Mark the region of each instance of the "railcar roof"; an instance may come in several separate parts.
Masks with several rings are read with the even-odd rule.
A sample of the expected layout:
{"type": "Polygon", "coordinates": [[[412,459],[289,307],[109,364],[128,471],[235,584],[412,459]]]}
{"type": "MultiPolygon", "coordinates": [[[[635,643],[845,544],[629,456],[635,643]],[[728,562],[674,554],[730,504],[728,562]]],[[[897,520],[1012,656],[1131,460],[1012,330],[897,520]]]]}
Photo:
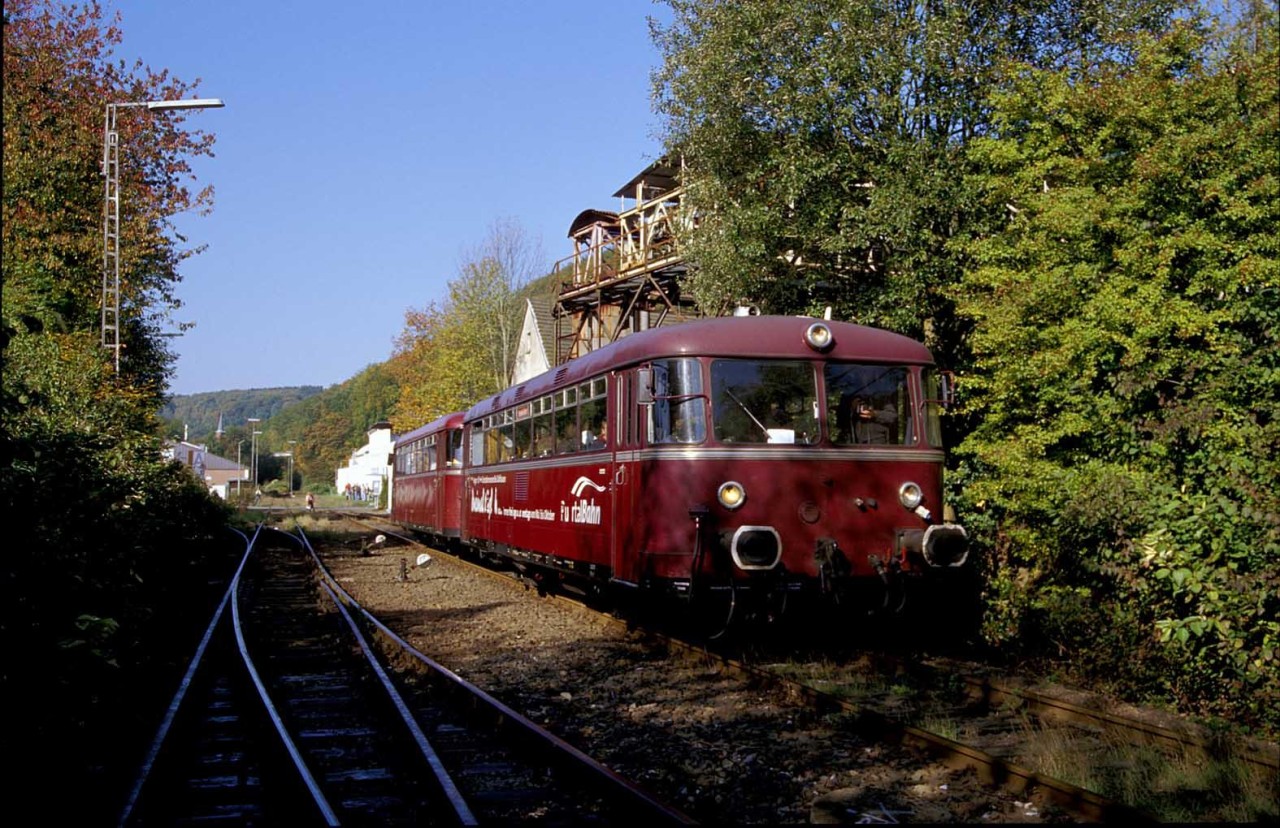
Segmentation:
{"type": "Polygon", "coordinates": [[[454,412],[443,416],[427,424],[421,426],[396,438],[395,442],[396,446],[415,440],[425,435],[443,430],[447,428],[457,428],[462,426],[464,412],[454,412]]]}
{"type": "Polygon", "coordinates": [[[885,330],[844,322],[826,321],[834,336],[834,346],[820,355],[805,344],[804,335],[809,326],[820,320],[810,317],[770,316],[747,316],[706,319],[634,333],[480,402],[466,411],[465,420],[471,421],[520,401],[533,398],[599,375],[609,370],[656,359],[682,356],[743,357],[810,359],[816,356],[843,361],[858,361],[931,365],[934,358],[923,344],[908,337],[885,330]]]}

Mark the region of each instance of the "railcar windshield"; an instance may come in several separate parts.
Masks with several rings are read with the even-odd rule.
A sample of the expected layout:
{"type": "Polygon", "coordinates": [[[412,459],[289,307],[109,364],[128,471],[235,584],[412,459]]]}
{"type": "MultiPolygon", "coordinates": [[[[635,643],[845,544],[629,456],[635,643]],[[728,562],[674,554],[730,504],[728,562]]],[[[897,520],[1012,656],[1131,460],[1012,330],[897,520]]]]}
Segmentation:
{"type": "Polygon", "coordinates": [[[909,371],[905,366],[891,366],[871,364],[827,363],[824,368],[826,396],[827,427],[831,441],[838,445],[902,445],[915,443],[917,438],[908,385],[909,371]]]}
{"type": "Polygon", "coordinates": [[[817,383],[813,365],[805,362],[734,360],[716,360],[711,363],[711,396],[715,439],[727,443],[816,443],[819,438],[817,383]]]}
{"type": "Polygon", "coordinates": [[[706,435],[705,406],[701,365],[697,360],[688,358],[674,358],[653,362],[653,386],[655,401],[651,408],[651,443],[675,443],[690,444],[704,442],[706,435]]]}

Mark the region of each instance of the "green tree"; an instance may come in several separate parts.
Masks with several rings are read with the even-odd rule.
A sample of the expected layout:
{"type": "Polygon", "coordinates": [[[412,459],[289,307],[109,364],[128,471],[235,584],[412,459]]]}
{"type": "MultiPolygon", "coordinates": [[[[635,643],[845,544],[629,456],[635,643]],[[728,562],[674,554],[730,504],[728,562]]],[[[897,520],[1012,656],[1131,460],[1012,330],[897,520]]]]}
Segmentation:
{"type": "MultiPolygon", "coordinates": [[[[364,444],[368,430],[376,423],[388,421],[399,394],[399,387],[386,364],[373,364],[350,379],[282,409],[263,424],[260,444],[265,452],[294,450],[294,472],[302,477],[302,486],[314,488],[331,484],[338,466],[347,460],[350,451],[364,444]]],[[[282,476],[287,473],[287,459],[282,465],[269,467],[282,476]]]]}
{"type": "Polygon", "coordinates": [[[1157,26],[1169,4],[1139,0],[1105,4],[1038,0],[978,4],[956,0],[874,3],[861,0],[670,0],[672,24],[653,28],[665,63],[654,75],[658,108],[665,118],[667,149],[686,158],[687,205],[700,219],[682,243],[695,268],[690,284],[701,305],[713,311],[741,301],[774,313],[819,312],[829,304],[838,316],[926,338],[948,364],[956,365],[963,343],[953,318],[951,290],[964,265],[950,242],[967,227],[975,205],[964,174],[964,146],[990,127],[984,95],[1002,61],[1013,58],[1044,65],[1086,62],[1107,49],[1113,28],[1157,26]]]}
{"type": "Polygon", "coordinates": [[[183,129],[181,117],[147,118],[139,111],[120,119],[128,134],[128,155],[120,173],[128,198],[121,214],[123,359],[119,375],[99,341],[103,190],[101,174],[103,110],[105,102],[181,97],[195,89],[167,75],[112,62],[111,52],[121,41],[118,27],[104,23],[97,3],[79,7],[14,0],[3,7],[3,216],[0,245],[4,287],[0,307],[3,378],[0,387],[0,506],[11,521],[5,568],[7,603],[0,634],[9,665],[4,672],[5,695],[24,710],[12,734],[27,768],[47,778],[76,778],[82,795],[67,803],[70,821],[89,822],[79,812],[110,801],[102,792],[104,768],[119,767],[121,754],[134,755],[129,733],[143,730],[142,706],[156,706],[177,678],[166,674],[165,654],[184,646],[193,601],[203,594],[213,570],[226,564],[211,551],[227,514],[185,468],[162,460],[156,416],[171,361],[155,328],[176,303],[177,266],[190,251],[181,249],[168,220],[176,212],[207,205],[208,193],[190,194],[188,158],[209,152],[213,137],[183,129]]]}
{"type": "Polygon", "coordinates": [[[1071,69],[1045,70],[1015,62],[994,105],[993,133],[971,145],[984,203],[1006,216],[1003,226],[973,237],[966,249],[977,266],[965,274],[961,309],[973,324],[973,369],[964,379],[967,405],[981,420],[965,444],[967,495],[998,528],[991,558],[991,636],[1006,643],[1050,640],[1136,686],[1159,687],[1191,709],[1252,716],[1278,726],[1280,611],[1280,346],[1280,204],[1276,148],[1280,143],[1275,9],[1255,6],[1243,29],[1193,16],[1158,37],[1135,37],[1137,61],[1102,64],[1084,81],[1071,69]]]}

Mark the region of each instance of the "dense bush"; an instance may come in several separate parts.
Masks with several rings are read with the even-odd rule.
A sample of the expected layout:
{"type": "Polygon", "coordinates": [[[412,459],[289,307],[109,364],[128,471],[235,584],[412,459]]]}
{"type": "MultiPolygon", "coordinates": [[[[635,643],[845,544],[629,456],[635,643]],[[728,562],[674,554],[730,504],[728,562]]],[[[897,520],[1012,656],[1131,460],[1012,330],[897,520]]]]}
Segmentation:
{"type": "Polygon", "coordinates": [[[1280,419],[1280,274],[1277,94],[1277,56],[1273,13],[1252,38],[1209,37],[1194,19],[1181,22],[1160,38],[1138,38],[1136,62],[1102,67],[1084,84],[1073,72],[1011,67],[1008,85],[993,100],[997,129],[971,147],[977,185],[1008,220],[966,243],[975,266],[964,278],[960,308],[973,322],[967,406],[977,425],[960,450],[967,507],[981,511],[989,574],[988,636],[1003,645],[1070,655],[1077,665],[1193,710],[1280,728],[1280,419]]]}

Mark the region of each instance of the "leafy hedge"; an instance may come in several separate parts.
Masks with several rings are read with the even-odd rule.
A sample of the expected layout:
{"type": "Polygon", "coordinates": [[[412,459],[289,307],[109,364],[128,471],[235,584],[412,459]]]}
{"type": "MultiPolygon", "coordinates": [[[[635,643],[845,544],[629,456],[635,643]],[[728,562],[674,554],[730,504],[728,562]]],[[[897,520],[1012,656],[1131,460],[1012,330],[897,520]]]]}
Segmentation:
{"type": "Polygon", "coordinates": [[[960,308],[974,323],[967,409],[979,424],[960,448],[963,490],[970,509],[985,511],[989,560],[988,636],[1001,645],[1070,653],[1077,665],[1190,709],[1280,729],[1280,347],[1280,200],[1277,196],[1278,79],[1274,25],[1257,41],[1212,40],[1194,21],[1183,21],[1161,37],[1140,40],[1135,64],[1106,68],[1082,84],[1074,72],[1011,67],[1008,85],[995,98],[996,130],[972,145],[973,174],[988,203],[1009,217],[995,232],[974,235],[965,250],[976,264],[962,280],[960,308]]]}

